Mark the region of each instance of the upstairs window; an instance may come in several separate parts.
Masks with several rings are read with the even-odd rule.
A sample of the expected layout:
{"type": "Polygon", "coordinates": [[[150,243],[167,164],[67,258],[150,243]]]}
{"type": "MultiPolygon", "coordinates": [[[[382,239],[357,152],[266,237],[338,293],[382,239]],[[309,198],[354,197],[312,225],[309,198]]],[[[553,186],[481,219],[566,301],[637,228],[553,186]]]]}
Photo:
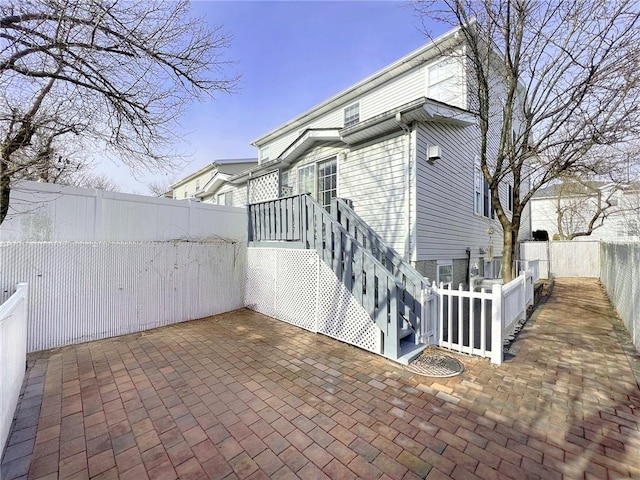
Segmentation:
{"type": "Polygon", "coordinates": [[[350,106],[349,106],[344,109],[344,128],[357,124],[359,121],[359,103],[356,103],[350,106]]]}
{"type": "Polygon", "coordinates": [[[185,187],[184,193],[184,197],[185,199],[188,198],[188,188],[185,187]]]}
{"type": "Polygon", "coordinates": [[[200,191],[200,179],[196,179],[196,183],[195,188],[196,188],[196,192],[200,191]]]}
{"type": "Polygon", "coordinates": [[[508,188],[508,196],[507,200],[508,204],[508,209],[509,211],[513,211],[514,201],[513,192],[513,188],[509,183],[508,188]]]}
{"type": "Polygon", "coordinates": [[[260,149],[260,161],[263,162],[268,161],[270,158],[269,146],[265,146],[260,149]]]}
{"type": "Polygon", "coordinates": [[[447,57],[427,67],[428,82],[427,87],[427,97],[442,102],[457,106],[464,107],[462,83],[461,80],[461,64],[459,60],[453,57],[447,57]]]}
{"type": "Polygon", "coordinates": [[[474,212],[475,214],[489,218],[495,218],[494,211],[491,202],[491,194],[488,182],[485,179],[479,164],[479,159],[476,159],[474,171],[474,212]]]}

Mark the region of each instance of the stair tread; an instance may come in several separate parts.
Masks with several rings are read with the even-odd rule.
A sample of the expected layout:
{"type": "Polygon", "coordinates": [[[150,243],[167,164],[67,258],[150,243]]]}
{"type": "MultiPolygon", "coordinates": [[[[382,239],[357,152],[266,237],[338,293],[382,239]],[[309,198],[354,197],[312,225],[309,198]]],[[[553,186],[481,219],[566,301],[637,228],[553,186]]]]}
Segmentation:
{"type": "Polygon", "coordinates": [[[398,331],[398,338],[401,340],[407,337],[412,335],[414,332],[414,330],[410,328],[400,328],[398,331]]]}
{"type": "Polygon", "coordinates": [[[418,345],[406,343],[401,345],[400,355],[396,361],[401,364],[407,365],[423,351],[427,346],[426,344],[418,344],[418,345]]]}

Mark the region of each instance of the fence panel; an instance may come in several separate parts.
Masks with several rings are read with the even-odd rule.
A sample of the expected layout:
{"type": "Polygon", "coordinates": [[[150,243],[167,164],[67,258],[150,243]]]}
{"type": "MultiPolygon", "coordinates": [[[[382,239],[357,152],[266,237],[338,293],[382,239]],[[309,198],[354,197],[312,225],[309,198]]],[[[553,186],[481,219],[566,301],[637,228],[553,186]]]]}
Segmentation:
{"type": "Polygon", "coordinates": [[[187,200],[177,200],[88,189],[52,184],[24,181],[11,188],[11,211],[0,228],[0,241],[141,241],[204,240],[217,237],[245,242],[247,238],[247,225],[246,208],[213,205],[187,200]]]}
{"type": "MultiPolygon", "coordinates": [[[[515,279],[502,287],[503,302],[502,323],[503,336],[507,336],[512,333],[518,321],[522,320],[526,317],[527,301],[527,276],[524,271],[515,279]]],[[[529,279],[531,278],[531,274],[529,274],[529,279]]]]}
{"type": "Polygon", "coordinates": [[[599,242],[554,241],[549,243],[551,261],[550,266],[551,274],[556,277],[600,277],[600,246],[599,242]]]}
{"type": "Polygon", "coordinates": [[[246,244],[220,242],[125,242],[121,243],[73,242],[44,242],[0,243],[0,286],[3,291],[19,281],[28,281],[30,287],[28,345],[29,352],[135,332],[233,310],[244,306],[244,291],[246,264],[246,244]]]}
{"type": "Polygon", "coordinates": [[[548,242],[522,242],[520,245],[520,259],[526,261],[535,260],[539,261],[538,268],[539,270],[538,279],[549,279],[549,246],[548,242]]]}
{"type": "Polygon", "coordinates": [[[601,279],[611,301],[626,327],[636,348],[640,351],[640,243],[601,243],[601,279]]]}
{"type": "MultiPolygon", "coordinates": [[[[496,298],[494,294],[483,289],[479,292],[463,290],[462,285],[456,290],[447,288],[442,283],[436,291],[439,300],[439,345],[459,352],[476,355],[483,357],[491,357],[494,344],[493,338],[493,331],[496,327],[492,319],[492,310],[496,298]]],[[[500,341],[499,345],[500,355],[502,352],[502,345],[500,341]]],[[[500,323],[498,322],[497,327],[500,331],[500,323]]]]}
{"type": "Polygon", "coordinates": [[[0,454],[3,452],[8,436],[24,378],[26,365],[27,337],[28,287],[26,283],[19,283],[15,292],[6,302],[0,305],[0,454]]]}

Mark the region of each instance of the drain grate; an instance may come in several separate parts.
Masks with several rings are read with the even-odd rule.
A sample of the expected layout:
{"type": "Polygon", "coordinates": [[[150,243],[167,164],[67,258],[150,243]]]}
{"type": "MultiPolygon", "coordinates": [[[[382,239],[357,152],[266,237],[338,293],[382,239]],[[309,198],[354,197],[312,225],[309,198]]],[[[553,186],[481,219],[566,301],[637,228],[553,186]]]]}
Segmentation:
{"type": "Polygon", "coordinates": [[[432,377],[451,377],[461,374],[464,370],[463,364],[458,360],[450,356],[444,354],[438,351],[425,351],[406,368],[411,372],[422,375],[432,377]]]}

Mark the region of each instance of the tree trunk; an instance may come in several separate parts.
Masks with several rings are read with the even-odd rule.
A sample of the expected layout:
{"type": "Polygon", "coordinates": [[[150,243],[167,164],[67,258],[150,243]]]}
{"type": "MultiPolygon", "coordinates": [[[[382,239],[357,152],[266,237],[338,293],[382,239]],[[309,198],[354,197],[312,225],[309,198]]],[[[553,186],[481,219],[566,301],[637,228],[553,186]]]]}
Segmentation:
{"type": "Polygon", "coordinates": [[[505,284],[509,282],[515,278],[515,259],[516,250],[517,232],[515,234],[512,229],[509,228],[504,230],[503,241],[502,264],[502,277],[505,284]]]}
{"type": "Polygon", "coordinates": [[[0,161],[0,225],[2,224],[8,213],[10,194],[11,189],[10,184],[11,179],[7,171],[8,169],[8,161],[7,163],[3,157],[0,161]]]}

